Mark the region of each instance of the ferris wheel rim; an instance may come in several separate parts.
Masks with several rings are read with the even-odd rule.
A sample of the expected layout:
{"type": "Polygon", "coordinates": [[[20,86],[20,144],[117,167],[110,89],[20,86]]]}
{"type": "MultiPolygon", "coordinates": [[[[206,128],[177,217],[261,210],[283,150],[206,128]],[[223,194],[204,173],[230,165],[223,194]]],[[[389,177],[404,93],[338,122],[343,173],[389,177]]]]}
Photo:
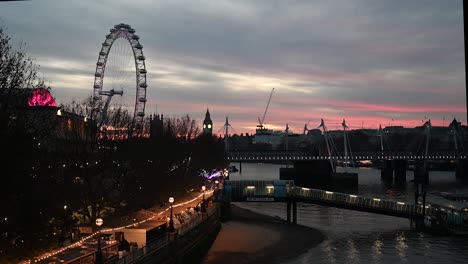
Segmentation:
{"type": "Polygon", "coordinates": [[[98,107],[101,108],[103,99],[102,100],[102,95],[106,65],[110,51],[115,41],[119,38],[123,38],[127,40],[131,46],[135,63],[136,83],[135,89],[136,87],[135,103],[132,123],[132,127],[139,129],[142,127],[143,121],[145,115],[146,93],[147,84],[146,79],[146,73],[147,73],[143,51],[143,47],[139,41],[139,36],[134,33],[136,32],[129,24],[120,23],[111,28],[109,34],[107,34],[105,39],[101,46],[101,50],[98,54],[98,59],[96,64],[95,77],[93,87],[93,95],[92,99],[95,105],[97,103],[98,107]]]}

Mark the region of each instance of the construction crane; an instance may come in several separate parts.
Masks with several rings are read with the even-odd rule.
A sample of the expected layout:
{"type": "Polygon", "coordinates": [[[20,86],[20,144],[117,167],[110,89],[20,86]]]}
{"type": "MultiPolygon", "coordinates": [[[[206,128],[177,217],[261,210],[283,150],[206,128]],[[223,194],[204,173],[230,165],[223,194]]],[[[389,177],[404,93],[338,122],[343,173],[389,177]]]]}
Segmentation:
{"type": "Polygon", "coordinates": [[[258,118],[259,124],[257,126],[258,128],[263,129],[264,127],[264,122],[267,111],[275,88],[272,88],[272,91],[271,91],[267,105],[262,118],[261,120],[259,116],[258,118]]]}

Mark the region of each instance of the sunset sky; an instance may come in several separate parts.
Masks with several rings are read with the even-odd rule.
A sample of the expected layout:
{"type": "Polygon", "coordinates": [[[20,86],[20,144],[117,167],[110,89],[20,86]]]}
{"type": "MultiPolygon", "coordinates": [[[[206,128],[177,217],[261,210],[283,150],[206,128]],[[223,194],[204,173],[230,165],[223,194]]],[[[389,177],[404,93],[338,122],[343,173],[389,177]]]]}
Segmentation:
{"type": "Polygon", "coordinates": [[[41,65],[40,76],[46,79],[58,103],[67,104],[73,99],[80,101],[91,95],[98,53],[109,29],[120,23],[130,24],[139,35],[146,61],[148,83],[146,115],[156,112],[169,116],[189,114],[201,123],[208,106],[214,123],[214,132],[219,131],[227,115],[236,133],[254,132],[258,117],[263,115],[271,89],[275,89],[265,121],[267,127],[284,130],[287,122],[294,132],[302,133],[303,125],[309,122],[309,128],[318,127],[322,117],[329,129],[338,129],[344,117],[351,128],[376,128],[391,125],[416,126],[431,118],[432,125],[447,125],[455,117],[466,124],[465,80],[462,0],[374,0],[238,1],[168,1],[143,0],[137,1],[103,0],[95,1],[88,0],[72,1],[32,0],[16,2],[0,2],[0,23],[6,26],[15,46],[22,40],[28,45],[28,54],[41,65]]]}

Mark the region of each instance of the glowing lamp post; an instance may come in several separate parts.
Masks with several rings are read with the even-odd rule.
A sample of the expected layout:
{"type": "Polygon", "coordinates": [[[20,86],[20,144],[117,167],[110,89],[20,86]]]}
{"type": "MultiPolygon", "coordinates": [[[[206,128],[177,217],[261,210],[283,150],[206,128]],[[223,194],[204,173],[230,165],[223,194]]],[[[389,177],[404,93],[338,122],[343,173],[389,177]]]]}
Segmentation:
{"type": "Polygon", "coordinates": [[[203,203],[205,200],[205,193],[206,187],[204,186],[202,186],[203,198],[203,203]]]}
{"type": "Polygon", "coordinates": [[[95,223],[98,228],[98,246],[96,254],[95,264],[99,264],[103,263],[103,257],[101,247],[101,239],[100,228],[103,224],[103,220],[102,218],[98,218],[95,223]]]}
{"type": "Polygon", "coordinates": [[[174,197],[170,197],[169,199],[170,207],[170,213],[169,230],[170,232],[174,232],[175,231],[173,219],[173,211],[172,206],[174,201],[174,197]]]}
{"type": "Polygon", "coordinates": [[[203,197],[202,203],[201,210],[204,214],[206,212],[205,197],[205,192],[206,188],[203,184],[202,189],[203,195],[202,199],[203,197]]]}
{"type": "Polygon", "coordinates": [[[215,184],[216,188],[218,188],[219,181],[217,180],[216,179],[215,184]]]}

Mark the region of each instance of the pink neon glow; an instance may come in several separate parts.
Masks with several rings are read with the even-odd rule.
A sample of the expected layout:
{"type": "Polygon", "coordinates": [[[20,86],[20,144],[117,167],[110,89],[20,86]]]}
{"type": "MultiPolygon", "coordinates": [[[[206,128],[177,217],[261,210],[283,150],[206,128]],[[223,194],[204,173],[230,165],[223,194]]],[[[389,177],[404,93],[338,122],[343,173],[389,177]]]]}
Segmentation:
{"type": "Polygon", "coordinates": [[[28,105],[31,106],[57,106],[56,102],[52,96],[49,91],[43,88],[38,88],[33,90],[32,96],[28,99],[28,105]]]}

